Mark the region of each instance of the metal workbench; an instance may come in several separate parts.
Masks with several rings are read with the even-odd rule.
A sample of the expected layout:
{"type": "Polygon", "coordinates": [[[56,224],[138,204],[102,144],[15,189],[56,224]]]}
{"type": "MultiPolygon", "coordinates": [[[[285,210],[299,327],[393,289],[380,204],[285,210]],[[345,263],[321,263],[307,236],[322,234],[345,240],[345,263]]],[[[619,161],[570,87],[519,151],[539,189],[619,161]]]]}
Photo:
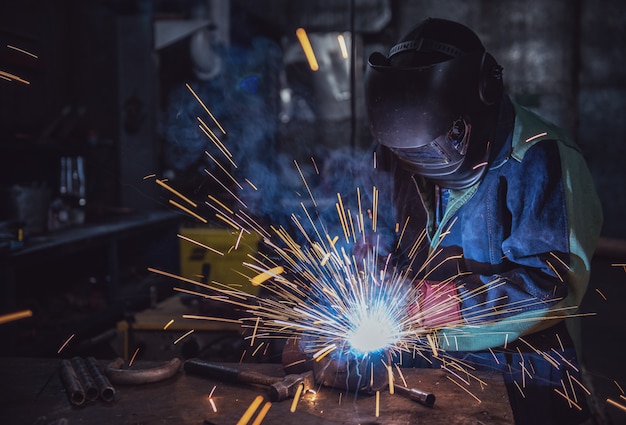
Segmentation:
{"type": "MultiPolygon", "coordinates": [[[[109,402],[98,400],[77,407],[70,404],[59,377],[60,359],[5,358],[0,364],[0,424],[50,424],[62,418],[66,419],[68,425],[77,424],[105,425],[143,424],[209,425],[236,424],[256,397],[265,393],[263,387],[241,384],[227,383],[186,374],[182,371],[165,381],[150,384],[126,386],[116,385],[115,401],[109,402]],[[212,402],[207,398],[212,391],[212,402]]],[[[320,388],[316,394],[308,393],[301,397],[294,412],[290,411],[292,400],[273,403],[262,423],[266,425],[285,425],[362,424],[495,425],[514,424],[503,380],[500,375],[479,373],[480,382],[473,380],[469,386],[453,382],[445,371],[428,369],[403,369],[408,386],[436,394],[435,406],[431,408],[412,401],[399,394],[392,395],[387,391],[380,393],[378,417],[375,396],[340,392],[334,389],[320,388]]],[[[280,364],[256,364],[232,365],[279,376],[283,374],[280,364]]],[[[108,360],[100,360],[104,366],[108,360]]]]}

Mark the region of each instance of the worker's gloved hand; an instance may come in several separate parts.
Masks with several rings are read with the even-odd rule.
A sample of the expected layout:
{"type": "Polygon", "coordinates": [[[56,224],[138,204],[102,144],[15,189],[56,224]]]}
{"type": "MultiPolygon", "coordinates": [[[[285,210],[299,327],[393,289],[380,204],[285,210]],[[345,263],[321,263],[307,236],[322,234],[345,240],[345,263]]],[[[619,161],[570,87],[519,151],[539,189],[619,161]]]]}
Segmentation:
{"type": "Polygon", "coordinates": [[[290,338],[283,349],[282,358],[283,367],[286,374],[301,373],[308,371],[313,371],[316,384],[331,387],[343,390],[364,392],[371,393],[384,388],[388,383],[388,374],[381,358],[385,353],[370,355],[363,358],[347,354],[339,354],[335,351],[319,359],[314,359],[306,348],[307,343],[306,338],[290,338]]]}
{"type": "Polygon", "coordinates": [[[439,282],[433,281],[421,280],[414,283],[419,294],[415,302],[409,306],[409,314],[414,322],[426,329],[431,329],[445,327],[458,326],[463,323],[462,317],[460,311],[460,301],[456,286],[453,282],[439,282]]]}

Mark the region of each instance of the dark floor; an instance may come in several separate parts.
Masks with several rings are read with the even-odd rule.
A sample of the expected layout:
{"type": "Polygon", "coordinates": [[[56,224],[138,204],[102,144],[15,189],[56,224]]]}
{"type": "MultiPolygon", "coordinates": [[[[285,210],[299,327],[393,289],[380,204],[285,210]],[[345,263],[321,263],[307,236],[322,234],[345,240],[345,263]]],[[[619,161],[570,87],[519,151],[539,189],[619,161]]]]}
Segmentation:
{"type": "Polygon", "coordinates": [[[626,413],[605,401],[608,398],[626,405],[626,399],[620,399],[626,389],[626,366],[624,362],[623,343],[626,330],[626,306],[622,305],[626,297],[626,268],[616,265],[626,263],[623,259],[595,258],[592,267],[592,275],[587,294],[581,306],[582,313],[594,313],[595,315],[582,318],[583,356],[588,376],[593,386],[593,395],[603,411],[605,424],[618,425],[626,424],[626,413]]]}

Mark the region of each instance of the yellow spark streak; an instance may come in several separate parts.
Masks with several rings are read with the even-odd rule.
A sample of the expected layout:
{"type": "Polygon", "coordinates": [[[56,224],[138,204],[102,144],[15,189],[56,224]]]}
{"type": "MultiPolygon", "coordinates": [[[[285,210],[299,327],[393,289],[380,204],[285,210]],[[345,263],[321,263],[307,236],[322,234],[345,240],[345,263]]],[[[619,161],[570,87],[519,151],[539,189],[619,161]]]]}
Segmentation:
{"type": "Polygon", "coordinates": [[[169,203],[177,207],[183,211],[191,215],[200,221],[204,223],[205,223],[209,222],[207,220],[196,213],[187,208],[173,200],[169,200],[169,203]]]}
{"type": "Polygon", "coordinates": [[[380,411],[380,391],[376,391],[376,399],[375,416],[378,417],[379,417],[380,411]]]}
{"type": "Polygon", "coordinates": [[[211,398],[209,398],[209,402],[211,406],[214,413],[217,413],[217,408],[213,399],[211,398]]]}
{"type": "Polygon", "coordinates": [[[211,136],[212,132],[210,133],[201,125],[199,125],[199,127],[204,134],[211,140],[222,153],[227,160],[232,164],[234,168],[238,168],[236,164],[231,157],[228,152],[223,150],[220,146],[221,142],[220,144],[217,143],[215,139],[211,136]]]}
{"type": "Polygon", "coordinates": [[[580,411],[582,410],[582,407],[568,396],[568,395],[560,391],[559,389],[555,388],[554,387],[554,391],[558,394],[560,395],[567,401],[569,405],[574,407],[580,411]]]}
{"type": "Polygon", "coordinates": [[[253,332],[250,344],[250,346],[253,346],[254,344],[255,337],[257,332],[260,319],[260,317],[257,317],[256,320],[255,326],[253,332]]]}
{"type": "Polygon", "coordinates": [[[31,317],[33,314],[31,310],[23,310],[17,312],[6,314],[0,316],[0,324],[2,324],[21,319],[31,317]]]}
{"type": "Polygon", "coordinates": [[[200,242],[180,234],[177,234],[177,237],[201,247],[211,251],[212,252],[222,256],[224,255],[224,253],[213,248],[200,242]]]}
{"type": "Polygon", "coordinates": [[[298,28],[296,31],[296,35],[299,41],[304,52],[310,67],[311,71],[317,71],[319,68],[315,55],[306,31],[302,28],[298,28]]]}
{"type": "Polygon", "coordinates": [[[132,358],[131,356],[131,360],[129,362],[129,367],[132,366],[133,363],[135,359],[139,352],[140,348],[137,348],[134,352],[132,358]]]}
{"type": "Polygon", "coordinates": [[[393,395],[395,392],[394,381],[393,370],[391,366],[392,365],[387,365],[388,376],[389,386],[389,393],[393,395]]]}
{"type": "MultiPolygon", "coordinates": [[[[239,320],[235,319],[230,319],[218,317],[214,317],[195,315],[183,315],[181,316],[185,319],[203,320],[210,321],[214,321],[230,323],[237,323],[237,324],[241,323],[239,320]]],[[[194,331],[193,330],[189,332],[189,333],[194,331]]]]}
{"type": "MultiPolygon", "coordinates": [[[[404,235],[409,222],[410,217],[407,217],[405,221],[401,232],[400,233],[396,247],[396,249],[399,249],[400,245],[404,235]]],[[[397,234],[397,231],[396,232],[397,234]]]]}
{"type": "Polygon", "coordinates": [[[234,250],[237,250],[241,241],[243,235],[244,229],[245,228],[241,227],[241,230],[239,234],[236,242],[234,248],[234,250]]]}
{"type": "Polygon", "coordinates": [[[212,131],[202,118],[196,117],[200,124],[200,129],[206,130],[205,133],[209,133],[207,135],[224,155],[231,158],[233,157],[232,153],[229,150],[221,141],[217,135],[212,131]]]}
{"type": "Polygon", "coordinates": [[[256,354],[260,349],[260,348],[264,346],[264,342],[261,342],[257,348],[252,352],[251,356],[254,357],[256,354]]]}
{"type": "Polygon", "coordinates": [[[489,163],[486,161],[479,163],[473,166],[472,169],[475,170],[481,167],[483,167],[487,165],[489,163]]]}
{"type": "Polygon", "coordinates": [[[344,206],[340,193],[337,193],[338,200],[338,204],[336,204],[336,206],[339,216],[342,228],[344,232],[344,235],[346,239],[346,241],[349,241],[350,234],[348,226],[348,223],[344,206]]]}
{"type": "Polygon", "coordinates": [[[616,407],[626,412],[626,406],[623,405],[609,398],[607,398],[606,401],[607,403],[616,407]]]}
{"type": "Polygon", "coordinates": [[[187,82],[185,85],[208,114],[213,120],[215,124],[219,127],[223,134],[226,134],[226,132],[203,102],[187,82]]]}
{"type": "Polygon", "coordinates": [[[338,240],[338,236],[335,236],[335,237],[331,239],[330,235],[326,234],[328,240],[331,246],[331,248],[334,248],[335,245],[338,240]]]}
{"type": "Polygon", "coordinates": [[[311,157],[311,160],[315,169],[317,175],[321,174],[320,173],[318,167],[314,158],[315,157],[311,157]]]}
{"type": "Polygon", "coordinates": [[[378,204],[378,193],[379,193],[378,189],[374,186],[373,187],[373,209],[372,229],[375,233],[376,232],[377,226],[378,204]]]}
{"type": "Polygon", "coordinates": [[[256,192],[258,189],[250,180],[246,178],[245,180],[256,192]]]}
{"type": "Polygon", "coordinates": [[[319,361],[331,352],[335,350],[337,348],[335,344],[331,345],[323,348],[311,356],[317,361],[319,361]]]}
{"type": "Polygon", "coordinates": [[[75,334],[72,334],[62,345],[57,352],[58,355],[67,345],[68,345],[70,341],[74,338],[75,334]]]}
{"type": "MultiPolygon", "coordinates": [[[[198,286],[209,289],[218,291],[240,299],[247,299],[242,295],[238,295],[238,293],[217,288],[204,284],[200,282],[171,273],[148,267],[147,270],[151,272],[159,274],[198,286]]],[[[196,295],[201,296],[208,298],[214,298],[207,295],[196,292],[191,291],[180,288],[172,288],[178,291],[196,295]]],[[[223,288],[231,289],[229,286],[213,281],[211,282],[223,288]]],[[[222,299],[221,301],[235,303],[230,300],[226,300],[222,299]]],[[[249,308],[253,308],[251,305],[249,308]]]]}
{"type": "Polygon", "coordinates": [[[360,227],[359,228],[359,232],[364,235],[365,234],[364,229],[364,218],[362,210],[361,197],[360,192],[360,188],[357,187],[357,192],[358,210],[358,214],[360,227]]]}
{"type": "Polygon", "coordinates": [[[252,425],[260,425],[268,412],[272,405],[271,401],[267,401],[263,406],[259,412],[257,416],[253,422],[252,425]]]}
{"type": "Polygon", "coordinates": [[[284,268],[282,266],[278,266],[273,268],[259,274],[251,279],[250,281],[253,286],[258,286],[262,283],[271,278],[281,274],[284,272],[284,268]]]}
{"type": "Polygon", "coordinates": [[[219,163],[209,152],[205,151],[205,154],[213,160],[216,165],[228,176],[231,181],[239,187],[239,189],[243,190],[243,186],[234,178],[230,172],[219,163]]]}
{"type": "Polygon", "coordinates": [[[164,325],[163,330],[167,330],[174,322],[174,319],[170,319],[166,325],[164,325]]]}
{"type": "Polygon", "coordinates": [[[563,267],[569,270],[570,268],[568,264],[567,264],[555,254],[552,252],[548,253],[552,256],[563,265],[563,267]]]}
{"type": "Polygon", "coordinates": [[[614,380],[613,383],[614,381],[614,383],[618,388],[623,395],[624,393],[624,391],[618,382],[614,380]]]}
{"type": "Polygon", "coordinates": [[[21,78],[16,75],[3,71],[0,70],[0,76],[2,76],[10,80],[14,80],[22,83],[28,85],[30,85],[30,82],[21,78]]]}
{"type": "Polygon", "coordinates": [[[317,203],[313,195],[305,178],[296,160],[293,161],[304,184],[309,194],[309,196],[315,206],[317,207],[317,203]]]}
{"type": "Polygon", "coordinates": [[[38,56],[32,53],[18,47],[7,44],[6,46],[7,48],[15,50],[19,52],[27,55],[32,57],[36,59],[38,59],[38,56]]]}
{"type": "Polygon", "coordinates": [[[214,385],[210,392],[208,396],[208,398],[212,398],[213,394],[216,389],[216,385],[214,385]]]}
{"type": "Polygon", "coordinates": [[[196,206],[198,205],[185,196],[165,183],[163,180],[157,179],[156,178],[156,183],[182,199],[189,204],[194,207],[198,207],[196,206]]]}
{"type": "Polygon", "coordinates": [[[450,381],[452,382],[468,394],[475,399],[478,403],[482,403],[482,401],[474,394],[464,387],[459,383],[454,380],[448,376],[446,374],[446,378],[450,381]]]}
{"type": "Polygon", "coordinates": [[[143,177],[144,180],[156,177],[156,174],[150,174],[143,177]]]}
{"type": "Polygon", "coordinates": [[[547,265],[548,265],[555,274],[560,281],[563,282],[563,280],[561,276],[556,269],[550,262],[551,261],[546,260],[547,265]]]}
{"type": "Polygon", "coordinates": [[[497,365],[498,363],[499,365],[499,361],[497,357],[493,351],[492,348],[488,348],[488,349],[491,353],[494,358],[494,359],[497,365]]]}
{"type": "Polygon", "coordinates": [[[237,423],[237,425],[244,425],[248,423],[254,413],[263,401],[263,396],[259,395],[255,397],[255,398],[244,413],[237,423]]]}
{"type": "Polygon", "coordinates": [[[297,388],[293,399],[290,408],[290,412],[293,413],[296,411],[296,408],[303,390],[304,386],[303,384],[300,384],[297,388]]]}
{"type": "Polygon", "coordinates": [[[215,216],[216,217],[232,227],[236,230],[240,230],[241,227],[235,222],[222,214],[218,213],[216,213],[215,216]]]}
{"type": "Polygon", "coordinates": [[[595,288],[595,290],[606,302],[607,300],[607,299],[605,295],[597,288],[595,288]]]}
{"type": "Polygon", "coordinates": [[[172,343],[175,345],[186,337],[193,333],[195,331],[192,329],[181,336],[172,343]]]}
{"type": "Polygon", "coordinates": [[[525,140],[526,143],[530,142],[534,140],[542,137],[547,135],[548,133],[546,132],[542,132],[544,133],[540,133],[525,140]]]}
{"type": "Polygon", "coordinates": [[[433,337],[430,333],[426,334],[426,335],[428,342],[429,345],[432,351],[434,357],[438,357],[438,351],[433,337]]]}
{"type": "Polygon", "coordinates": [[[341,53],[343,59],[348,59],[348,54],[346,42],[344,37],[343,34],[339,34],[337,37],[340,48],[341,53]]]}

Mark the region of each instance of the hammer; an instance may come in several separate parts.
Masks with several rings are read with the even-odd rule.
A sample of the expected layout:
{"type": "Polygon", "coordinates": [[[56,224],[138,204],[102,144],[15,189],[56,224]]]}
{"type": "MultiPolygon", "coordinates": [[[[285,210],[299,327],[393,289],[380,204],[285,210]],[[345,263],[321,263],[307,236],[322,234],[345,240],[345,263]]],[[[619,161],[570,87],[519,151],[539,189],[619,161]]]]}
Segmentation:
{"type": "Polygon", "coordinates": [[[271,401],[282,401],[295,396],[296,391],[300,385],[304,385],[304,390],[312,388],[314,384],[314,379],[313,372],[306,372],[298,374],[289,374],[282,377],[271,376],[256,372],[241,370],[219,364],[215,364],[198,359],[190,359],[185,361],[184,366],[185,372],[209,378],[238,383],[258,384],[269,387],[269,397],[271,401]]]}

